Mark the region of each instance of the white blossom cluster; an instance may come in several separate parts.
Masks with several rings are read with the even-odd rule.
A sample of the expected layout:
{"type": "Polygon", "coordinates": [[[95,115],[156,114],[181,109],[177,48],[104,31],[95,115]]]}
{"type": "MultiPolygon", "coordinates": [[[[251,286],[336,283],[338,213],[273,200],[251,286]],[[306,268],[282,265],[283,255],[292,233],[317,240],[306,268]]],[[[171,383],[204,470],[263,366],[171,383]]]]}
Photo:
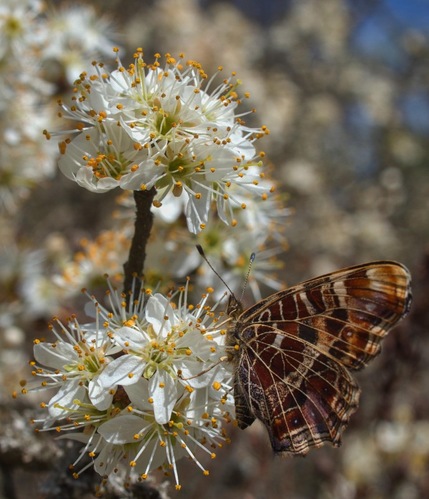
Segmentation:
{"type": "Polygon", "coordinates": [[[212,205],[215,204],[217,216],[226,224],[236,225],[235,208],[245,209],[249,200],[256,198],[265,200],[273,187],[264,180],[265,174],[261,159],[263,153],[257,154],[253,142],[269,132],[265,127],[256,129],[245,126],[241,116],[235,114],[239,101],[236,89],[239,83],[231,76],[216,84],[214,77],[209,80],[201,65],[194,61],[177,60],[167,53],[164,68],[157,53],[152,64],[145,63],[142,50],[138,49],[135,54],[135,61],[126,69],[118,59],[118,69],[109,73],[102,64],[94,64],[95,74],[83,73],[75,83],[76,92],[70,107],[60,102],[63,116],[78,122],[77,128],[69,132],[77,134],[71,141],[67,139],[60,144],[61,157],[59,167],[65,175],[90,191],[102,193],[117,187],[127,190],[143,190],[156,189],[155,206],[160,208],[164,202],[173,202],[186,217],[188,229],[195,234],[206,227],[212,205]]]}
{"type": "Polygon", "coordinates": [[[76,478],[84,468],[79,469],[78,463],[84,455],[91,457],[90,465],[102,476],[114,473],[121,461],[128,463],[128,475],[137,474],[140,479],[145,479],[150,471],[162,466],[174,475],[176,488],[180,488],[176,462],[180,457],[189,456],[207,475],[208,472],[196,457],[195,449],[204,449],[212,458],[216,457],[215,449],[228,441],[225,426],[233,418],[232,381],[230,369],[225,362],[224,331],[219,316],[207,304],[208,292],[195,307],[187,303],[188,284],[170,298],[144,289],[139,300],[128,307],[124,303],[125,298],[114,291],[108,294],[110,305],[108,310],[92,298],[91,302],[95,305],[96,322],[82,326],[75,318],[66,326],[59,321],[51,329],[56,338],[54,342],[36,340],[34,346],[33,381],[23,388],[23,392],[55,389],[55,394],[41,406],[47,410],[46,417],[35,422],[43,425],[43,430],[54,429],[84,444],[81,454],[74,466],[76,478]]]}
{"type": "MultiPolygon", "coordinates": [[[[59,170],[81,187],[100,195],[118,187],[124,191],[117,226],[101,233],[95,241],[87,240],[72,261],[63,249],[54,252],[53,268],[60,268],[60,275],[45,277],[46,266],[40,263],[23,286],[34,311],[42,317],[51,306],[61,311],[60,301],[75,296],[77,288],[99,286],[101,276],[108,272],[116,284],[123,279],[122,271],[135,256],[132,244],[136,205],[130,206],[131,192],[150,193],[155,225],[145,251],[145,283],[159,290],[168,282],[193,274],[198,288],[208,290],[194,307],[188,301],[189,282],[174,295],[142,289],[138,301],[129,303],[139,285],[129,294],[119,295],[111,285],[106,307],[91,297],[96,322],[84,325],[73,316],[67,323],[54,319],[51,329],[56,341],[35,340],[31,383],[23,383],[22,393],[41,392],[45,398],[40,405],[46,414],[34,421],[39,431],[53,430],[82,444],[80,453],[72,468],[76,477],[91,465],[102,477],[125,475],[128,481],[142,480],[159,467],[172,474],[179,490],[181,486],[176,463],[180,457],[189,457],[207,476],[208,472],[197,452],[202,449],[213,459],[217,448],[228,442],[227,427],[234,419],[233,378],[224,342],[229,319],[215,311],[224,295],[212,289],[212,276],[199,272],[202,260],[196,253],[195,244],[200,242],[218,269],[233,287],[241,283],[249,263],[245,255],[251,248],[260,251],[250,287],[258,299],[258,280],[278,289],[279,283],[266,271],[276,269],[275,253],[264,246],[277,237],[278,220],[286,215],[273,195],[274,187],[266,175],[263,152],[256,153],[255,142],[270,132],[266,127],[253,128],[245,124],[244,117],[252,112],[237,113],[240,100],[237,90],[240,82],[234,74],[222,79],[222,67],[209,79],[199,62],[155,54],[153,62],[145,62],[142,49],[135,50],[134,62],[126,68],[117,56],[117,68],[111,71],[97,61],[75,81],[70,105],[59,99],[58,120],[71,122],[71,128],[54,134],[68,137],[59,143],[59,170]]],[[[105,49],[107,42],[85,17],[79,9],[74,15],[56,16],[50,26],[65,33],[58,37],[60,47],[47,46],[43,62],[52,76],[58,63],[69,80],[79,63],[72,50],[81,30],[87,35],[83,38],[105,49]]],[[[46,126],[43,133],[48,140],[53,135],[46,126]]],[[[151,217],[148,205],[144,216],[151,217]]],[[[36,8],[34,20],[40,15],[36,8]]]]}
{"type": "Polygon", "coordinates": [[[58,91],[58,84],[65,79],[72,83],[77,76],[76,67],[82,68],[88,65],[88,59],[102,53],[111,43],[102,33],[112,33],[108,21],[97,15],[91,6],[48,8],[42,0],[1,0],[0,5],[0,212],[14,213],[18,210],[21,201],[32,189],[46,178],[55,175],[56,146],[45,141],[41,131],[56,124],[53,95],[58,91]]]}

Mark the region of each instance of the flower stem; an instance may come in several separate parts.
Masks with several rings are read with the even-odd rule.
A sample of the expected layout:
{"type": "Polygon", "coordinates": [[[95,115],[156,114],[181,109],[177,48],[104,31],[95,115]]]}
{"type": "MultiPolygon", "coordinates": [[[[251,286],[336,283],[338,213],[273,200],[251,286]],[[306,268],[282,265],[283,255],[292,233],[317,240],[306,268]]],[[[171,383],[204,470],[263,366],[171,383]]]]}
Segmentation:
{"type": "Polygon", "coordinates": [[[142,277],[146,255],[146,246],[149,238],[153,223],[153,215],[151,211],[152,203],[156,192],[155,186],[149,190],[145,191],[134,191],[134,197],[136,205],[136,209],[135,230],[127,262],[123,264],[124,272],[124,292],[126,296],[127,305],[131,299],[137,300],[141,289],[141,279],[136,279],[133,286],[133,279],[136,277],[142,277]]]}

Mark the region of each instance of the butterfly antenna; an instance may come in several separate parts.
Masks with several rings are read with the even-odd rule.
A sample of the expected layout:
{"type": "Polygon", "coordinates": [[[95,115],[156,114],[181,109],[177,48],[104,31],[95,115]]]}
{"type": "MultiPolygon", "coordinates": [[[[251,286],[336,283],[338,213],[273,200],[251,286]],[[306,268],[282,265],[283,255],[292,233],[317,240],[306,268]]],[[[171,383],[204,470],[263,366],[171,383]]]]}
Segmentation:
{"type": "Polygon", "coordinates": [[[205,261],[213,272],[217,276],[227,289],[236,301],[235,296],[232,290],[221,276],[215,269],[207,258],[201,245],[197,244],[196,247],[198,251],[201,256],[205,261]]]}
{"type": "Polygon", "coordinates": [[[254,253],[252,253],[249,260],[249,263],[247,271],[243,284],[240,297],[240,302],[244,301],[243,300],[244,294],[248,283],[252,265],[256,258],[256,254],[254,253]]]}

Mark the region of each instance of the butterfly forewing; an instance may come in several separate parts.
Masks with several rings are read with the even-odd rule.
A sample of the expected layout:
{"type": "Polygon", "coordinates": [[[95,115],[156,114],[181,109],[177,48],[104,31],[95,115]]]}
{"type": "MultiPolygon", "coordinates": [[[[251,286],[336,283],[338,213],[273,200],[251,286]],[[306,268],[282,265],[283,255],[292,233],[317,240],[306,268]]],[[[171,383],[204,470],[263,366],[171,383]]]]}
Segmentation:
{"type": "Polygon", "coordinates": [[[229,333],[228,344],[239,346],[233,358],[236,366],[235,380],[236,416],[240,428],[248,426],[256,416],[267,426],[274,451],[305,454],[311,446],[320,446],[325,440],[339,446],[342,431],[358,404],[359,388],[346,368],[360,369],[380,351],[380,342],[391,327],[403,317],[408,310],[411,298],[409,272],[402,265],[392,262],[376,262],[353,267],[314,279],[268,297],[242,313],[229,333]]]}

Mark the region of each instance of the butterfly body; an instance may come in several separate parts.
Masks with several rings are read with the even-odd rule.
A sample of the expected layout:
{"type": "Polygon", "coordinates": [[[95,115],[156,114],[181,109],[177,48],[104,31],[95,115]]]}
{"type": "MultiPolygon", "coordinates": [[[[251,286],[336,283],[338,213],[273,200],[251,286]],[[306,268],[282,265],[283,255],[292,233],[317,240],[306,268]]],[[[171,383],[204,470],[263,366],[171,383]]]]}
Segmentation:
{"type": "Polygon", "coordinates": [[[234,366],[234,392],[237,424],[243,430],[257,418],[266,426],[274,452],[297,454],[306,454],[311,447],[318,447],[328,440],[336,447],[340,444],[341,434],[358,405],[360,389],[348,370],[359,370],[379,353],[381,341],[387,333],[408,311],[411,299],[409,271],[397,262],[374,262],[342,270],[316,278],[272,295],[243,312],[235,298],[229,303],[233,324],[227,335],[229,359],[234,366]]]}

